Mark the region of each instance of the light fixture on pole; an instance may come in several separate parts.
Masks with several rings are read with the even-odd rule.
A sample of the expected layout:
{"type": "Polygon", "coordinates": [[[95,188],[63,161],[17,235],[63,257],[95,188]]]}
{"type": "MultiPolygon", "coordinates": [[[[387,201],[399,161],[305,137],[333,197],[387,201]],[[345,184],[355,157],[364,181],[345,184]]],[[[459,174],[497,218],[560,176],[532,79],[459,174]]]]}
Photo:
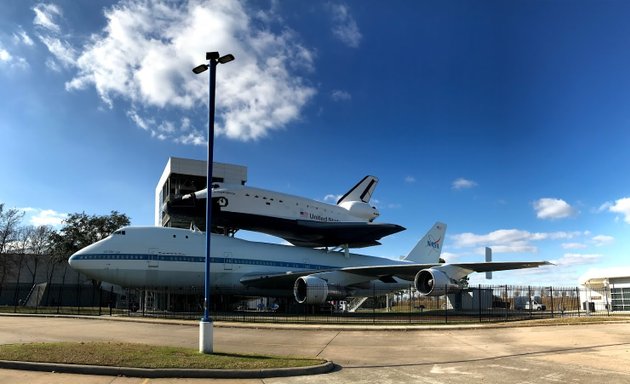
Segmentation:
{"type": "Polygon", "coordinates": [[[212,321],[210,314],[210,275],[211,253],[211,229],[212,207],[211,199],[213,158],[214,136],[215,104],[216,69],[217,63],[224,64],[234,60],[234,56],[231,54],[220,56],[218,52],[206,52],[206,59],[210,63],[199,65],[191,70],[196,74],[200,74],[210,68],[209,79],[209,100],[208,137],[207,178],[206,219],[206,248],[204,289],[204,315],[200,322],[199,352],[209,354],[213,352],[212,321]]]}

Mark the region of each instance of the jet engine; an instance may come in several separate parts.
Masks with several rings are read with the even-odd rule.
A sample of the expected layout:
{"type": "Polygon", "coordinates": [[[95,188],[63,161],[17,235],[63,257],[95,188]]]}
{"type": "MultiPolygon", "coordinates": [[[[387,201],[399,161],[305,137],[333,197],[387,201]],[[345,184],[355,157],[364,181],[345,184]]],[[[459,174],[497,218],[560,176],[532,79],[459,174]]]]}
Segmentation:
{"type": "Polygon", "coordinates": [[[329,300],[339,299],[347,296],[346,292],[342,289],[339,289],[337,286],[329,285],[327,281],[318,277],[309,275],[298,278],[294,284],[294,297],[298,303],[315,304],[322,304],[329,300]]]}
{"type": "Polygon", "coordinates": [[[359,201],[347,201],[339,204],[339,206],[349,211],[349,213],[356,217],[364,219],[371,222],[377,217],[379,216],[378,210],[374,207],[367,203],[359,201]]]}
{"type": "Polygon", "coordinates": [[[429,268],[430,269],[425,269],[418,272],[415,278],[414,283],[416,289],[422,296],[440,296],[445,294],[458,292],[462,289],[459,284],[445,273],[437,269],[429,268]]]}

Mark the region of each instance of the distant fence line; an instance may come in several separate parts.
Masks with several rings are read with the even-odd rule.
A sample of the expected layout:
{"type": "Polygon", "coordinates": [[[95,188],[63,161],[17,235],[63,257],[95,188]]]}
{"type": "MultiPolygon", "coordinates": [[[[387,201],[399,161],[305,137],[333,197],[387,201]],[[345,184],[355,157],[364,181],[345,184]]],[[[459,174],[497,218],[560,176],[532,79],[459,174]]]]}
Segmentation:
{"type": "MultiPolygon", "coordinates": [[[[412,287],[395,293],[379,292],[376,288],[371,297],[329,302],[321,305],[301,305],[294,302],[293,298],[261,298],[239,299],[228,296],[212,296],[212,312],[213,320],[257,322],[288,322],[401,324],[494,322],[559,317],[594,315],[610,315],[625,307],[615,306],[613,299],[614,288],[596,292],[597,300],[591,302],[594,292],[577,287],[492,286],[488,285],[470,286],[461,293],[430,297],[420,295],[412,287]]],[[[56,283],[7,283],[0,285],[0,311],[16,313],[40,313],[84,315],[138,316],[189,319],[199,319],[202,313],[203,294],[201,289],[153,290],[132,289],[116,290],[111,286],[99,286],[74,273],[72,278],[56,283]]]]}

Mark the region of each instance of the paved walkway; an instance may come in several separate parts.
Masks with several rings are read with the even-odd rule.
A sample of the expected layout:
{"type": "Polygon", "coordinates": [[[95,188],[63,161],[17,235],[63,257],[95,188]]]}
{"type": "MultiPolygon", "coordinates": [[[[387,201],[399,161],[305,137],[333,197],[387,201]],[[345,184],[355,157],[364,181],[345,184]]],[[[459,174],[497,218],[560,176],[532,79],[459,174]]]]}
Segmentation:
{"type": "MultiPolygon", "coordinates": [[[[595,382],[630,383],[630,323],[615,323],[572,326],[510,328],[484,328],[413,330],[335,330],[287,329],[214,327],[214,351],[309,356],[317,356],[329,359],[342,366],[340,370],[325,375],[251,380],[213,380],[213,383],[374,383],[467,383],[480,380],[486,383],[590,383],[595,382]]],[[[79,341],[98,340],[127,341],[158,345],[188,346],[194,348],[198,345],[198,325],[194,322],[179,324],[146,323],[64,318],[10,317],[0,315],[0,344],[42,341],[79,341]]],[[[0,383],[115,383],[200,383],[204,381],[193,379],[150,379],[76,375],[8,370],[0,370],[0,383]]]]}

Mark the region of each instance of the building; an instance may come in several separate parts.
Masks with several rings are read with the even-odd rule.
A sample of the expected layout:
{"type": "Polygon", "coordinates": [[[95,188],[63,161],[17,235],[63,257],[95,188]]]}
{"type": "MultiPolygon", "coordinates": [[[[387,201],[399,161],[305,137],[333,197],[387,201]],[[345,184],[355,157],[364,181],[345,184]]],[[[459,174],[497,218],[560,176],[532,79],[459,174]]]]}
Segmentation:
{"type": "MultiPolygon", "coordinates": [[[[166,205],[171,199],[198,191],[206,187],[206,178],[207,174],[206,161],[173,157],[170,157],[156,187],[155,194],[155,226],[189,228],[193,222],[200,230],[205,230],[205,217],[178,215],[169,215],[166,209],[166,205]]],[[[244,166],[213,162],[213,182],[244,185],[247,180],[247,168],[244,166]]]]}
{"type": "Polygon", "coordinates": [[[590,270],[580,278],[580,283],[584,288],[581,292],[581,303],[588,303],[588,306],[583,305],[584,309],[591,310],[630,311],[630,267],[619,267],[615,268],[595,269],[590,270]]]}

